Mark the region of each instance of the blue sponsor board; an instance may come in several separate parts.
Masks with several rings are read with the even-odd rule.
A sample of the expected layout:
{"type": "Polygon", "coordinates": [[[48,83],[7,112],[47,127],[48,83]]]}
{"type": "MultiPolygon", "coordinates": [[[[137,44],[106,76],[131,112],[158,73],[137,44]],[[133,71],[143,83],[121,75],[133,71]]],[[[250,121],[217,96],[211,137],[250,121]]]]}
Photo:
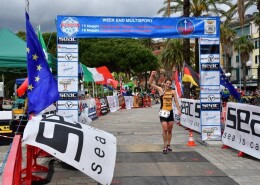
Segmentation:
{"type": "Polygon", "coordinates": [[[219,17],[174,17],[176,18],[170,17],[166,18],[166,17],[118,17],[85,16],[64,16],[58,15],[56,24],[57,26],[57,31],[58,37],[65,37],[88,38],[116,38],[120,37],[127,38],[191,38],[212,38],[219,37],[220,33],[219,34],[220,21],[219,17]]]}

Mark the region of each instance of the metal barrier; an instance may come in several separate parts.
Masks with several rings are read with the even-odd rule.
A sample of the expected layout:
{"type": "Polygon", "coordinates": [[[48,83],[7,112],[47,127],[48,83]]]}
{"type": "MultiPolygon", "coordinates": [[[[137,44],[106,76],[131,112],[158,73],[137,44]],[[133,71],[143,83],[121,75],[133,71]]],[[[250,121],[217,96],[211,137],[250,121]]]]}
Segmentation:
{"type": "Polygon", "coordinates": [[[10,152],[4,172],[2,181],[2,185],[20,185],[21,183],[21,179],[22,161],[22,156],[21,139],[21,135],[15,135],[10,152]]]}
{"type": "Polygon", "coordinates": [[[26,168],[22,169],[22,154],[21,135],[15,135],[6,165],[6,167],[3,174],[2,185],[19,185],[23,184],[27,185],[31,185],[32,181],[43,181],[47,179],[45,179],[37,176],[32,173],[37,172],[48,172],[48,168],[37,164],[37,158],[40,156],[46,157],[40,154],[45,151],[43,151],[40,149],[36,147],[29,145],[27,145],[26,163],[26,168]]]}

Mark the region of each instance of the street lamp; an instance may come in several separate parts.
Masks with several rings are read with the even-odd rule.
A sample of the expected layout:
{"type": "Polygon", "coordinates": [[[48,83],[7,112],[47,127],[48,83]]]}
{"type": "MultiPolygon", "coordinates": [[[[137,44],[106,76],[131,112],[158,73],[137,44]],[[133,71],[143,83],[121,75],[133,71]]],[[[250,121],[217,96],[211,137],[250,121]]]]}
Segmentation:
{"type": "Polygon", "coordinates": [[[240,44],[239,47],[238,53],[239,61],[239,84],[241,90],[241,67],[242,67],[241,63],[240,50],[240,44]]]}
{"type": "Polygon", "coordinates": [[[228,79],[230,82],[230,79],[231,73],[226,73],[225,75],[228,79]]]}

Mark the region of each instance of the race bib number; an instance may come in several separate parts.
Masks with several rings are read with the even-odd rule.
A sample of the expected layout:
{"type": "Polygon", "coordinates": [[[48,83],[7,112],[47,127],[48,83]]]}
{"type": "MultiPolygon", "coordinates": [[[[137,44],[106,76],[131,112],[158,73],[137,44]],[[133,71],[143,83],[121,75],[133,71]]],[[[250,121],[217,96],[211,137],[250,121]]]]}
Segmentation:
{"type": "Polygon", "coordinates": [[[170,111],[164,110],[160,110],[159,112],[159,116],[166,118],[168,118],[170,115],[170,111]]]}

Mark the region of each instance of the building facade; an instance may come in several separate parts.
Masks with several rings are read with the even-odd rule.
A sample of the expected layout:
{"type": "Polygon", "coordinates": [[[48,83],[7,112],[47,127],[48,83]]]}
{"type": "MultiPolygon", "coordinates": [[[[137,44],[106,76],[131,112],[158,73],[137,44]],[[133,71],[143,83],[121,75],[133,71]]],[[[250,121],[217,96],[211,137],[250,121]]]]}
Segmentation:
{"type": "MultiPolygon", "coordinates": [[[[247,86],[250,90],[250,87],[255,88],[257,85],[257,81],[259,77],[258,75],[259,55],[259,29],[257,25],[255,25],[254,21],[255,15],[256,17],[256,12],[253,14],[246,15],[245,19],[245,23],[242,31],[240,24],[238,20],[233,22],[230,26],[231,28],[232,29],[236,31],[236,37],[238,38],[244,35],[254,44],[254,48],[252,52],[249,56],[248,64],[251,64],[251,66],[249,65],[246,72],[247,86]]],[[[226,68],[225,72],[231,74],[230,79],[233,84],[238,87],[242,87],[243,81],[243,73],[242,66],[239,54],[239,52],[234,50],[234,45],[233,48],[233,54],[229,61],[224,61],[225,58],[222,56],[223,61],[222,62],[222,68],[226,68]]]]}

